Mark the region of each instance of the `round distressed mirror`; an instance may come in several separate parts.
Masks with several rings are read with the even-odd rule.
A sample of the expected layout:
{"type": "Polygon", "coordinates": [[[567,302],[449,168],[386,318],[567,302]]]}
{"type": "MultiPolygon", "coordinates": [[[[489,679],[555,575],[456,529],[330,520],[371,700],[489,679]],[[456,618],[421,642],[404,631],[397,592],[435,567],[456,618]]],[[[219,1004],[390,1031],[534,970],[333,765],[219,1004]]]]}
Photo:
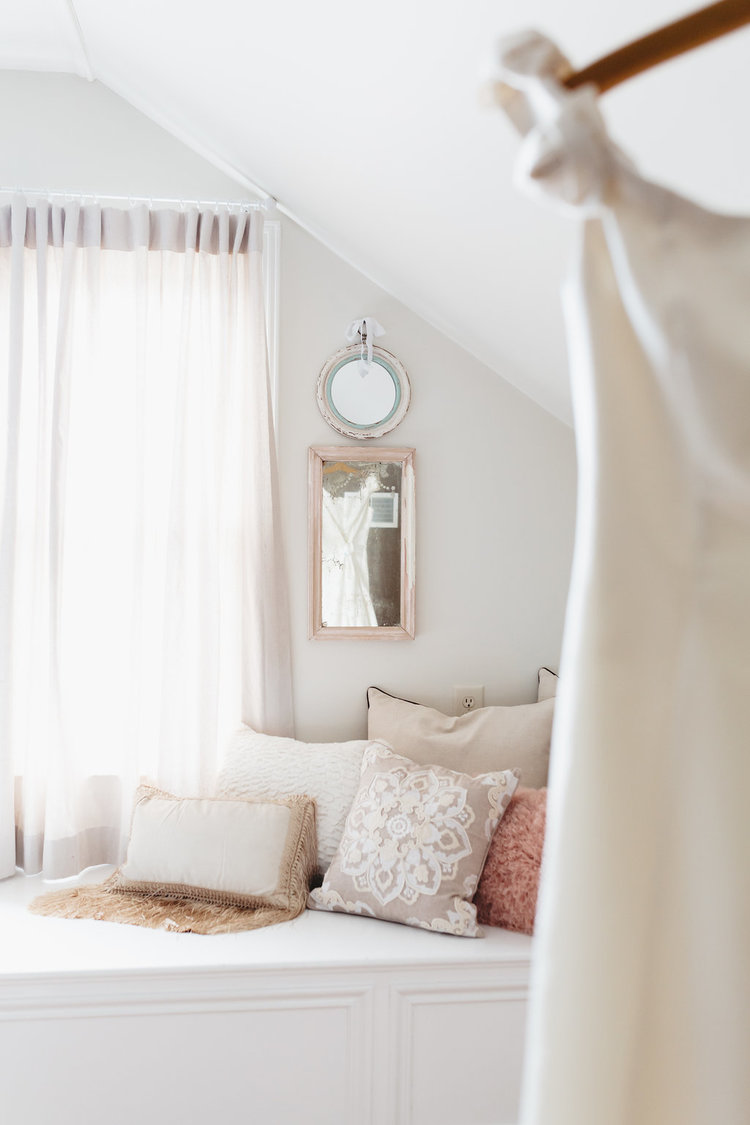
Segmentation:
{"type": "Polygon", "coordinates": [[[408,376],[402,363],[389,352],[377,346],[371,348],[372,359],[364,358],[362,345],[357,344],[338,350],[324,365],[319,375],[317,385],[317,399],[320,411],[330,426],[344,436],[358,439],[377,438],[393,430],[403,419],[409,407],[411,391],[408,376]]]}

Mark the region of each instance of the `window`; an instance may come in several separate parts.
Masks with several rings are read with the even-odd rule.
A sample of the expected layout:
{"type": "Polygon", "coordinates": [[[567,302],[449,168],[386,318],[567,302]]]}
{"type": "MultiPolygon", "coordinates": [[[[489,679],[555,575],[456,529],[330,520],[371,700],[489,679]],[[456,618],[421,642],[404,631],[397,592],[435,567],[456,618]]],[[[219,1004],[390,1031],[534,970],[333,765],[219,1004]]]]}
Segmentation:
{"type": "Polygon", "coordinates": [[[9,606],[0,640],[7,652],[0,739],[12,749],[11,769],[0,781],[0,835],[10,856],[9,789],[15,785],[20,862],[28,869],[63,875],[95,862],[117,861],[127,831],[132,790],[143,775],[181,793],[199,792],[210,784],[223,737],[244,718],[282,734],[291,717],[286,594],[276,531],[274,450],[264,312],[274,288],[273,272],[262,268],[262,215],[239,214],[44,206],[11,216],[16,238],[0,248],[0,308],[7,310],[11,355],[4,378],[9,436],[3,483],[2,598],[9,606]]]}

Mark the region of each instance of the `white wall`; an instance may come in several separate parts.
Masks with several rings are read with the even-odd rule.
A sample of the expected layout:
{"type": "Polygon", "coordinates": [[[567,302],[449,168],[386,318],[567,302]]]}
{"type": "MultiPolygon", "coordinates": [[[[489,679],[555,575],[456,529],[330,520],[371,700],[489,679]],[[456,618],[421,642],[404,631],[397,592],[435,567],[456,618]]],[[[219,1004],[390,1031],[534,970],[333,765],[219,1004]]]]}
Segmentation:
{"type": "MultiPolygon", "coordinates": [[[[289,221],[283,221],[279,412],[281,494],[291,587],[297,734],[305,738],[360,737],[366,730],[365,688],[371,683],[448,710],[452,683],[485,684],[485,702],[519,702],[534,698],[537,665],[558,660],[573,534],[575,470],[572,432],[289,221]],[[405,363],[413,386],[412,408],[403,424],[378,444],[413,446],[417,452],[417,637],[413,642],[313,641],[307,640],[307,523],[306,500],[307,446],[346,443],[322,421],[315,402],[315,377],[328,355],[342,345],[345,325],[360,315],[375,315],[389,332],[382,343],[405,363]]],[[[0,185],[70,191],[194,198],[246,198],[248,193],[101,86],[68,76],[0,72],[0,101],[13,109],[0,124],[0,185]]],[[[497,308],[497,333],[503,332],[503,308],[497,308]]]]}
{"type": "Polygon", "coordinates": [[[0,186],[120,195],[126,194],[173,198],[234,199],[249,198],[246,191],[97,82],[89,83],[75,76],[0,70],[0,103],[4,107],[0,127],[0,186]]]}
{"type": "MultiPolygon", "coordinates": [[[[282,233],[280,448],[286,539],[291,568],[295,689],[300,738],[346,737],[365,733],[365,688],[371,684],[448,710],[451,684],[484,684],[486,702],[516,702],[534,697],[537,665],[558,660],[573,527],[574,461],[571,431],[296,227],[287,224],[282,233]],[[326,357],[343,344],[346,324],[364,314],[375,316],[388,331],[382,343],[405,363],[412,385],[412,406],[403,424],[379,442],[416,448],[417,510],[417,636],[413,642],[307,640],[306,570],[306,455],[308,445],[347,443],[325,424],[315,403],[315,379],[326,357]]],[[[498,330],[502,331],[502,310],[498,309],[498,330]]]]}

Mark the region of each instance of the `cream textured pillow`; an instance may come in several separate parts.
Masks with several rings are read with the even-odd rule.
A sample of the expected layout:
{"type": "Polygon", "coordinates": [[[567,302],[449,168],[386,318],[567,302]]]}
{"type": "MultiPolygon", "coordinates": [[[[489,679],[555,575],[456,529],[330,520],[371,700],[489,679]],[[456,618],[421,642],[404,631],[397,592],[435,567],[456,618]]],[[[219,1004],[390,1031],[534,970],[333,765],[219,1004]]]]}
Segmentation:
{"type": "Polygon", "coordinates": [[[517,771],[499,771],[474,777],[442,768],[417,764],[376,743],[364,752],[361,782],[347,820],[341,843],[321,887],[311,892],[309,905],[313,908],[365,915],[436,931],[471,937],[482,936],[476,922],[476,908],[471,901],[475,893],[493,833],[518,783],[517,771]]]}
{"type": "Polygon", "coordinates": [[[315,809],[313,800],[300,796],[273,801],[179,798],[144,785],[137,790],[126,860],[107,885],[109,891],[192,900],[237,907],[277,909],[282,917],[295,917],[304,907],[315,857],[315,809]]]}
{"type": "Polygon", "coordinates": [[[362,756],[369,742],[361,740],[338,743],[307,743],[288,738],[266,735],[245,727],[233,735],[217,782],[217,794],[227,797],[276,797],[304,793],[316,801],[318,846],[317,869],[319,876],[329,867],[343,832],[344,824],[359,783],[362,756]]]}
{"type": "Polygon", "coordinates": [[[548,668],[543,667],[538,670],[538,700],[539,702],[556,697],[558,682],[558,675],[548,668]]]}
{"type": "Polygon", "coordinates": [[[523,786],[534,788],[546,786],[547,779],[554,700],[525,705],[485,707],[461,716],[448,716],[432,708],[391,696],[376,687],[368,689],[368,726],[370,738],[383,740],[397,752],[423,764],[432,763],[474,774],[501,769],[520,768],[523,786]]]}

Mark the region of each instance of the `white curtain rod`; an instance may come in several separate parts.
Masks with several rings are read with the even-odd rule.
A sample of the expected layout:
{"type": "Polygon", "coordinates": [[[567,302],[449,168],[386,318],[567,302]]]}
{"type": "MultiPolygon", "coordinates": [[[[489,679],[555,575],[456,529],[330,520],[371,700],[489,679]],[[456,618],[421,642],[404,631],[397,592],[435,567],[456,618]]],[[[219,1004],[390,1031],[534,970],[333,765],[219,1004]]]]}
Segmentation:
{"type": "Polygon", "coordinates": [[[70,201],[78,200],[83,202],[89,199],[96,202],[131,204],[164,205],[176,207],[192,206],[213,208],[217,207],[236,208],[240,210],[262,210],[271,216],[276,210],[276,201],[270,196],[259,202],[244,200],[215,200],[160,198],[129,195],[108,195],[95,192],[67,192],[0,186],[0,194],[14,194],[70,201]]]}

